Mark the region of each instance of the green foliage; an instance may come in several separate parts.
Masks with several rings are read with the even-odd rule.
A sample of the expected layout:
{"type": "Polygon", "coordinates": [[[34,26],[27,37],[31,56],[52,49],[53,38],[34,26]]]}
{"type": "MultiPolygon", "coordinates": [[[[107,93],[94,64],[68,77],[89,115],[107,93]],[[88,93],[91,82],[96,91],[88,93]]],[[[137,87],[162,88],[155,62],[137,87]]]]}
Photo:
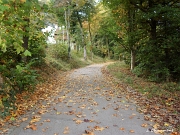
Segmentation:
{"type": "Polygon", "coordinates": [[[169,91],[172,92],[180,91],[180,83],[172,82],[168,82],[170,83],[164,83],[163,87],[164,89],[169,91]]]}
{"type": "MultiPolygon", "coordinates": [[[[45,38],[46,40],[46,37],[41,35],[39,38],[37,35],[33,35],[31,39],[30,37],[29,44],[29,45],[28,49],[31,54],[31,56],[27,58],[29,62],[30,61],[33,61],[33,66],[39,66],[44,63],[44,58],[46,57],[45,50],[45,49],[47,45],[45,38]]],[[[41,33],[39,32],[39,34],[43,34],[41,33]]]]}
{"type": "Polygon", "coordinates": [[[10,68],[6,66],[1,66],[1,74],[6,77],[5,83],[6,83],[10,86],[11,86],[13,91],[15,91],[15,93],[21,93],[22,91],[29,90],[27,91],[33,90],[34,87],[37,82],[37,75],[36,71],[31,69],[30,64],[25,64],[27,65],[21,64],[18,65],[17,64],[15,68],[10,68]]]}
{"type": "MultiPolygon", "coordinates": [[[[180,36],[179,32],[180,30],[180,26],[179,28],[180,21],[177,17],[180,15],[179,2],[170,0],[165,2],[163,1],[153,1],[155,0],[140,1],[126,0],[128,1],[121,0],[118,5],[116,0],[111,1],[107,0],[103,0],[104,4],[111,10],[115,21],[118,25],[120,30],[117,35],[122,41],[118,41],[127,53],[129,53],[128,58],[126,58],[126,63],[130,65],[130,54],[133,50],[136,56],[135,65],[136,66],[133,72],[140,76],[149,78],[149,80],[158,82],[163,81],[179,81],[180,75],[179,61],[180,57],[179,53],[180,47],[179,49],[180,36]]],[[[112,21],[108,21],[109,23],[112,21]]]]}
{"type": "Polygon", "coordinates": [[[0,94],[2,98],[3,99],[0,99],[2,101],[3,107],[4,108],[1,114],[1,116],[5,116],[10,114],[8,113],[14,109],[16,109],[14,104],[16,99],[16,95],[17,93],[21,93],[24,91],[32,92],[34,90],[35,86],[38,82],[37,80],[37,76],[38,76],[35,70],[31,69],[31,64],[25,64],[27,65],[21,64],[16,65],[16,67],[12,68],[10,63],[8,64],[10,65],[1,65],[0,68],[0,73],[3,77],[3,83],[1,87],[0,88],[0,94]]]}
{"type": "Polygon", "coordinates": [[[46,35],[43,34],[41,30],[45,26],[44,17],[45,13],[47,9],[47,6],[39,4],[38,0],[28,0],[24,1],[12,0],[4,0],[0,2],[0,27],[1,31],[0,32],[0,75],[3,79],[2,86],[0,86],[0,105],[5,106],[1,114],[3,116],[8,115],[8,113],[14,109],[14,103],[16,98],[16,94],[21,92],[26,91],[32,92],[37,82],[37,78],[38,74],[37,74],[36,70],[34,70],[32,66],[36,66],[41,64],[44,60],[45,54],[44,49],[46,45],[46,35]]]}
{"type": "Polygon", "coordinates": [[[100,57],[105,58],[107,55],[108,50],[103,46],[104,47],[99,48],[101,47],[93,47],[92,50],[94,54],[100,57]]]}
{"type": "Polygon", "coordinates": [[[64,61],[69,59],[68,52],[68,46],[64,44],[55,44],[50,46],[49,47],[49,48],[51,52],[53,57],[57,59],[61,59],[64,60],[64,61]]]}

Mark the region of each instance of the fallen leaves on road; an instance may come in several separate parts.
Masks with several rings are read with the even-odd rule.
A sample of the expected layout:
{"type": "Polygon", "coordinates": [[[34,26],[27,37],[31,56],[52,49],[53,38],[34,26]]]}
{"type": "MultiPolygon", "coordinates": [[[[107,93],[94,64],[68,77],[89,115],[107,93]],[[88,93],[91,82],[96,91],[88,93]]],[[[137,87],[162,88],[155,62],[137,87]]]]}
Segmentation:
{"type": "MultiPolygon", "coordinates": [[[[69,80],[68,89],[65,84],[66,80],[61,80],[56,76],[51,78],[47,83],[43,84],[37,86],[37,90],[34,94],[30,96],[29,102],[24,102],[23,96],[25,94],[19,95],[19,101],[20,105],[18,105],[19,109],[16,113],[15,111],[12,115],[16,118],[19,114],[24,114],[26,110],[30,110],[30,108],[37,107],[37,115],[33,114],[33,116],[30,120],[30,124],[25,128],[28,129],[37,130],[37,125],[34,123],[41,121],[42,123],[47,122],[51,122],[51,119],[47,119],[42,122],[40,117],[44,114],[49,112],[53,112],[57,117],[63,115],[68,115],[74,123],[78,126],[81,124],[92,124],[89,122],[92,122],[99,125],[94,126],[90,129],[88,128],[83,135],[94,135],[94,132],[102,131],[106,129],[112,129],[107,126],[103,127],[100,123],[102,121],[95,121],[96,116],[101,115],[99,112],[106,111],[112,108],[113,113],[106,117],[110,117],[121,120],[128,120],[132,121],[137,117],[135,113],[130,114],[127,118],[121,117],[119,112],[122,110],[128,111],[135,110],[128,102],[130,102],[131,98],[138,99],[142,99],[143,104],[145,107],[140,109],[141,113],[142,112],[147,114],[143,118],[148,121],[152,120],[152,116],[158,119],[161,117],[155,117],[157,112],[161,113],[160,108],[162,108],[158,104],[153,108],[145,98],[140,96],[144,96],[137,93],[133,91],[129,91],[125,92],[123,89],[121,92],[122,86],[118,84],[116,85],[112,82],[113,80],[112,78],[106,77],[106,79],[101,82],[96,78],[94,82],[97,83],[94,88],[94,84],[86,84],[85,81],[85,77],[88,77],[83,75],[73,80],[73,81],[69,80]],[[98,108],[101,102],[96,101],[94,97],[103,98],[106,103],[105,107],[98,108]],[[86,118],[85,110],[90,112],[92,116],[92,120],[86,118]],[[38,99],[42,101],[46,101],[48,103],[44,106],[38,99]],[[67,109],[66,112],[58,109],[63,107],[67,109]],[[72,105],[77,105],[76,109],[72,109],[75,107],[72,105]],[[68,96],[69,92],[73,95],[68,96]],[[104,87],[109,89],[103,90],[104,87]],[[124,97],[128,99],[120,99],[124,97]],[[55,99],[54,98],[55,96],[59,96],[55,99]],[[62,106],[56,106],[60,104],[62,106]],[[75,118],[72,119],[72,117],[77,117],[75,118]],[[88,87],[88,89],[83,89],[88,87]],[[60,94],[58,93],[63,92],[60,94]]],[[[119,126],[114,123],[113,128],[118,127],[122,132],[126,131],[131,133],[135,133],[136,129],[132,130],[126,129],[123,127],[119,128],[119,126]]],[[[70,134],[69,127],[65,127],[64,130],[62,129],[63,134],[70,134]]],[[[163,133],[156,124],[153,128],[159,133],[163,133]]],[[[144,124],[138,126],[145,128],[149,126],[147,123],[142,123],[144,124]]],[[[28,120],[28,116],[24,118],[22,118],[22,122],[28,120]]],[[[167,127],[171,124],[168,122],[163,125],[167,127]]],[[[49,128],[43,128],[42,131],[44,132],[49,128]]],[[[168,116],[167,119],[172,119],[172,117],[168,116]]],[[[169,110],[172,109],[170,105],[169,110]]],[[[4,126],[2,122],[0,125],[4,126]]],[[[172,100],[171,98],[166,100],[172,100]]],[[[12,119],[9,116],[8,119],[12,119]]],[[[176,135],[175,133],[171,135],[176,135]]],[[[138,101],[139,106],[140,105],[138,101]]],[[[91,78],[86,78],[87,79],[91,78]]]]}
{"type": "Polygon", "coordinates": [[[180,99],[180,93],[179,91],[173,92],[174,91],[170,92],[172,88],[168,90],[161,84],[145,81],[145,79],[143,78],[137,77],[131,72],[130,72],[129,68],[116,64],[118,65],[112,66],[110,70],[103,68],[102,71],[105,74],[109,81],[114,80],[119,88],[121,89],[121,95],[116,95],[120,98],[123,94],[126,98],[126,99],[137,104],[138,106],[136,110],[141,113],[144,113],[145,115],[144,119],[148,121],[154,121],[154,122],[159,124],[160,125],[159,130],[162,129],[166,129],[164,128],[170,127],[176,130],[180,130],[180,103],[179,105],[180,99]],[[124,81],[115,78],[114,76],[119,73],[123,74],[121,75],[127,78],[131,78],[132,82],[132,85],[125,82],[125,78],[124,81]]]}
{"type": "Polygon", "coordinates": [[[36,129],[37,131],[37,125],[35,124],[31,124],[25,127],[27,128],[24,129],[31,129],[35,131],[36,129]]]}
{"type": "Polygon", "coordinates": [[[51,120],[50,119],[46,119],[46,120],[43,121],[45,122],[50,122],[51,120]]]}
{"type": "Polygon", "coordinates": [[[64,130],[63,134],[69,134],[69,127],[65,127],[64,130]]]}
{"type": "Polygon", "coordinates": [[[174,132],[169,135],[180,135],[180,133],[176,132],[174,132]]]}
{"type": "Polygon", "coordinates": [[[135,131],[133,130],[128,131],[131,133],[135,133],[135,131]]]}
{"type": "Polygon", "coordinates": [[[28,118],[22,118],[22,120],[23,122],[28,120],[28,118]]]}
{"type": "Polygon", "coordinates": [[[87,130],[85,130],[85,134],[81,134],[84,135],[95,135],[93,131],[87,130]]]}
{"type": "Polygon", "coordinates": [[[33,116],[30,122],[31,124],[37,122],[41,120],[41,116],[35,115],[37,116],[33,116]]]}
{"type": "MultiPolygon", "coordinates": [[[[20,124],[19,123],[27,120],[29,119],[27,118],[22,118],[21,121],[19,120],[17,118],[22,115],[34,108],[37,107],[35,108],[39,109],[38,114],[41,115],[42,115],[47,112],[48,109],[46,109],[50,106],[49,102],[51,102],[51,97],[55,96],[60,92],[62,84],[66,82],[65,77],[68,74],[64,73],[62,74],[61,75],[62,71],[56,71],[46,67],[42,70],[46,70],[42,73],[42,78],[40,78],[45,80],[45,82],[43,83],[41,83],[37,85],[35,90],[33,93],[29,93],[26,91],[20,94],[17,94],[16,97],[16,103],[15,103],[17,110],[13,111],[12,111],[11,115],[7,116],[6,118],[2,120],[0,118],[0,135],[2,132],[2,134],[8,131],[7,126],[11,126],[6,124],[8,123],[12,123],[12,117],[14,120],[14,122],[18,120],[19,122],[15,124],[15,126],[20,124]],[[42,105],[42,102],[40,101],[46,101],[47,103],[47,105],[46,106],[42,105]]],[[[34,123],[40,121],[40,117],[36,118],[31,118],[33,119],[29,122],[31,123],[34,123]]],[[[35,130],[36,128],[32,124],[31,128],[35,130]]]]}
{"type": "Polygon", "coordinates": [[[149,125],[146,123],[144,123],[140,126],[143,127],[147,127],[149,125]]]}
{"type": "Polygon", "coordinates": [[[76,120],[75,122],[76,124],[80,124],[84,121],[80,120],[76,120]]]}
{"type": "Polygon", "coordinates": [[[121,131],[125,131],[125,128],[121,127],[123,128],[120,128],[121,131]]]}
{"type": "Polygon", "coordinates": [[[94,129],[98,131],[100,131],[104,130],[104,127],[96,126],[94,126],[94,129]]]}

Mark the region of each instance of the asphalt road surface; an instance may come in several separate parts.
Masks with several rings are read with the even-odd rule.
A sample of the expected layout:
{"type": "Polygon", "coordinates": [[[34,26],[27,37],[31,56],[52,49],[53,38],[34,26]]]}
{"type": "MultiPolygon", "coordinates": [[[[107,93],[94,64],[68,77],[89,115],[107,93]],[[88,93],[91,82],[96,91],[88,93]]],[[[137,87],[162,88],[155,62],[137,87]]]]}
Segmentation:
{"type": "Polygon", "coordinates": [[[134,103],[130,102],[122,95],[120,90],[115,85],[112,81],[103,76],[101,69],[104,65],[102,64],[94,64],[96,65],[91,65],[84,68],[77,69],[70,73],[67,78],[67,81],[61,89],[59,89],[59,93],[56,97],[51,97],[51,102],[44,102],[41,108],[38,108],[33,111],[26,114],[28,118],[18,126],[20,127],[15,126],[10,129],[7,134],[12,135],[62,135],[66,134],[71,135],[154,135],[155,133],[150,131],[151,126],[151,122],[144,120],[144,116],[136,111],[136,106],[134,103]]]}

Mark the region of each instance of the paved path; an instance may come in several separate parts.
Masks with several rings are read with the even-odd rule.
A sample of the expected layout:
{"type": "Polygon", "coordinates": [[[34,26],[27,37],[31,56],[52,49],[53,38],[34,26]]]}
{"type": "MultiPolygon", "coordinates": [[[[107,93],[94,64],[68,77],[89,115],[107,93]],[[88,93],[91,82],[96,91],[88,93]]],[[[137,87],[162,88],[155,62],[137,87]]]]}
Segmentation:
{"type": "Polygon", "coordinates": [[[59,90],[59,94],[55,97],[51,98],[51,102],[45,102],[43,106],[37,109],[33,112],[29,112],[31,115],[28,114],[29,118],[20,124],[19,127],[15,127],[9,130],[9,135],[61,135],[65,134],[74,135],[130,135],[128,134],[137,135],[153,135],[153,132],[146,132],[150,125],[147,126],[145,125],[151,123],[143,120],[143,115],[136,112],[136,107],[133,103],[129,103],[121,94],[120,90],[116,90],[116,88],[110,80],[105,79],[101,72],[102,64],[98,64],[75,70],[68,76],[67,83],[59,90]]]}

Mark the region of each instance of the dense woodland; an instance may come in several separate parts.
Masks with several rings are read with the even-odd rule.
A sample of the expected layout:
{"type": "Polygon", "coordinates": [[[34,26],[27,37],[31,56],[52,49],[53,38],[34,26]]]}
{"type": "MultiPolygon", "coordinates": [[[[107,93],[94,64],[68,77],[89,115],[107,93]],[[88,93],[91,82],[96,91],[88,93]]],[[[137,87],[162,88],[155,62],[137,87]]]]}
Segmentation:
{"type": "MultiPolygon", "coordinates": [[[[24,91],[32,91],[37,82],[38,73],[35,69],[45,64],[46,51],[51,45],[47,44],[46,40],[50,33],[46,32],[42,33],[42,29],[48,26],[58,25],[61,29],[63,26],[66,30],[66,39],[59,39],[63,42],[59,42],[58,47],[60,54],[56,54],[62,59],[72,59],[72,50],[78,53],[83,52],[84,60],[93,59],[95,55],[105,58],[116,60],[124,60],[129,66],[129,70],[139,77],[144,77],[151,81],[158,82],[179,82],[180,74],[180,0],[103,0],[98,2],[91,0],[53,0],[49,1],[27,0],[0,0],[0,54],[0,108],[3,108],[7,104],[6,106],[11,106],[11,104],[15,99],[15,95],[24,91]],[[74,49],[70,48],[72,43],[75,44],[74,49]]],[[[1,115],[6,115],[5,113],[1,115]]]]}

